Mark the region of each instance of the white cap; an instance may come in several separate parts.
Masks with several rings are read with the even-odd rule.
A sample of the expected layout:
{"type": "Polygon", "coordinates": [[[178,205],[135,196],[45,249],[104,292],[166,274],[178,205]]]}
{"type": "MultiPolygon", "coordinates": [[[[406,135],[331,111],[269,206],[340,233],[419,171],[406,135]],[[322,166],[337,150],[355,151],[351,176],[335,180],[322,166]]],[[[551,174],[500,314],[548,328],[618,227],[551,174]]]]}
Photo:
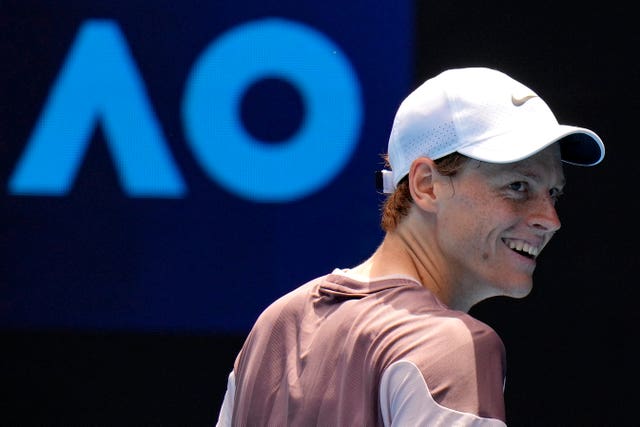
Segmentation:
{"type": "Polygon", "coordinates": [[[401,179],[408,174],[412,162],[419,157],[428,157],[434,160],[455,152],[482,161],[492,163],[509,163],[524,159],[559,141],[561,145],[561,155],[564,162],[585,166],[597,165],[604,157],[605,149],[601,140],[593,131],[584,128],[559,124],[549,107],[535,92],[502,72],[491,69],[478,67],[447,70],[422,84],[403,101],[396,114],[389,139],[388,152],[392,175],[385,172],[385,192],[393,191],[401,179]]]}

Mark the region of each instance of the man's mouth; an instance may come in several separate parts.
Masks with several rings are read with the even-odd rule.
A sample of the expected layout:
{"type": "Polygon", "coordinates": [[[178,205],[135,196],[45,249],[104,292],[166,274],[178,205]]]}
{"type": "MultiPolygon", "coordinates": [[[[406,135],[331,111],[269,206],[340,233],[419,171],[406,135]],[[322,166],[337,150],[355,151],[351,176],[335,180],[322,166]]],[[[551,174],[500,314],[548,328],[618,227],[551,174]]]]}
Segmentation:
{"type": "Polygon", "coordinates": [[[528,258],[532,259],[536,258],[540,251],[539,247],[533,246],[526,242],[521,240],[507,239],[503,239],[503,241],[510,249],[519,254],[528,258]]]}

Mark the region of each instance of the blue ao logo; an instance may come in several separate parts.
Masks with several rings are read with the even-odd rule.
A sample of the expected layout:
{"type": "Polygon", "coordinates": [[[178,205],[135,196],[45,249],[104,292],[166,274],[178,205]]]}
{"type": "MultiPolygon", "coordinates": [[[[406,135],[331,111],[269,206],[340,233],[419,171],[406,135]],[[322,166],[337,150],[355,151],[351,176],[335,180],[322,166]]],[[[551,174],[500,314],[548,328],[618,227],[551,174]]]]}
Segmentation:
{"type": "MultiPolygon", "coordinates": [[[[212,41],[195,62],[187,78],[181,108],[185,139],[198,162],[208,177],[236,196],[259,202],[290,202],[310,195],[327,185],[346,165],[358,142],[363,113],[360,84],[350,62],[337,45],[322,33],[304,24],[277,18],[267,18],[238,25],[212,41]],[[238,113],[238,106],[247,89],[258,81],[274,77],[287,82],[298,91],[304,104],[304,117],[293,135],[278,144],[265,144],[245,129],[238,113]],[[265,52],[258,59],[254,52],[265,52]]],[[[71,190],[96,125],[101,125],[123,190],[129,197],[178,198],[186,195],[187,187],[147,96],[144,83],[127,46],[126,40],[116,22],[107,20],[88,20],[82,25],[53,86],[31,136],[10,178],[8,188],[11,195],[63,197],[71,190]]]]}

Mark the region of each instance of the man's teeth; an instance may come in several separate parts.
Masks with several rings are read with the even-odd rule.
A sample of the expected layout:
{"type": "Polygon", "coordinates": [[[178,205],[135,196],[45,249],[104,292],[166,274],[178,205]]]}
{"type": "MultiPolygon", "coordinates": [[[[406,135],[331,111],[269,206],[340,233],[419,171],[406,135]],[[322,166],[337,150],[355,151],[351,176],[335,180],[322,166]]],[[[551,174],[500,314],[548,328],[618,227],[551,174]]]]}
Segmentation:
{"type": "Polygon", "coordinates": [[[534,257],[538,255],[539,251],[537,247],[532,246],[525,242],[521,241],[511,241],[511,240],[506,242],[509,248],[516,250],[520,252],[524,252],[534,257]]]}

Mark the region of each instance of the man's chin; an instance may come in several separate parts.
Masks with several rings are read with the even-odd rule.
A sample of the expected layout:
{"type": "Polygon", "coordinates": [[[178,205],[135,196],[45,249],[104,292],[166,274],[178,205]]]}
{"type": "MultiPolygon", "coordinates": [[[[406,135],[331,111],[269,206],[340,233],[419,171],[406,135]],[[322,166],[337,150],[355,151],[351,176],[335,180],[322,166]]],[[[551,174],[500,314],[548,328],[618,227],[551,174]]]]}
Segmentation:
{"type": "Polygon", "coordinates": [[[526,280],[520,283],[511,283],[500,287],[501,295],[517,299],[521,299],[527,296],[531,293],[533,286],[532,280],[526,280]]]}

